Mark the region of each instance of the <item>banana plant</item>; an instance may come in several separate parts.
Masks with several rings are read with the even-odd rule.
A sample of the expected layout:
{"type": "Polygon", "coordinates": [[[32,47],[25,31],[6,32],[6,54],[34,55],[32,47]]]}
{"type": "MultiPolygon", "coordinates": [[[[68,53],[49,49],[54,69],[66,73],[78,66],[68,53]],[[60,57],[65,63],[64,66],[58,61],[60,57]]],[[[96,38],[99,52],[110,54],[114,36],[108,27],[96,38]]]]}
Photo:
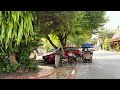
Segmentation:
{"type": "MultiPolygon", "coordinates": [[[[30,41],[30,37],[33,33],[33,26],[32,24],[33,20],[32,13],[29,11],[0,11],[0,41],[2,45],[2,47],[4,47],[6,49],[10,48],[13,49],[20,45],[20,44],[24,39],[26,42],[26,44],[29,39],[30,41]]],[[[9,56],[9,58],[10,56],[12,60],[13,56],[15,60],[16,59],[15,57],[15,53],[13,50],[9,56]]]]}
{"type": "Polygon", "coordinates": [[[6,49],[7,49],[11,42],[14,41],[15,41],[15,45],[20,45],[20,43],[24,37],[25,41],[26,39],[26,44],[29,37],[33,32],[33,28],[32,23],[33,20],[31,12],[27,11],[0,11],[0,39],[1,43],[5,43],[5,45],[6,49]]]}

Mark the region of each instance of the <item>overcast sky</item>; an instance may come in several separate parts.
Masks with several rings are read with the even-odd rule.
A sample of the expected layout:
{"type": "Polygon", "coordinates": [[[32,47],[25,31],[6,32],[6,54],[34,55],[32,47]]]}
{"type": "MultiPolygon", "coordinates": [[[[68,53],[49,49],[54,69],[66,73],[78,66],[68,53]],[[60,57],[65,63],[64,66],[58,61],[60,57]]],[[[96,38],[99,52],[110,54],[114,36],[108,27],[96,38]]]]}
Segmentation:
{"type": "MultiPolygon", "coordinates": [[[[106,23],[104,27],[109,29],[112,30],[116,29],[119,25],[120,28],[120,11],[107,11],[106,13],[106,17],[108,17],[109,21],[106,23]]],[[[97,36],[95,35],[94,34],[92,38],[95,38],[97,36]]]]}
{"type": "Polygon", "coordinates": [[[105,25],[104,27],[107,28],[112,29],[116,29],[119,25],[120,27],[120,11],[108,11],[107,10],[106,15],[109,19],[109,20],[105,25]]]}

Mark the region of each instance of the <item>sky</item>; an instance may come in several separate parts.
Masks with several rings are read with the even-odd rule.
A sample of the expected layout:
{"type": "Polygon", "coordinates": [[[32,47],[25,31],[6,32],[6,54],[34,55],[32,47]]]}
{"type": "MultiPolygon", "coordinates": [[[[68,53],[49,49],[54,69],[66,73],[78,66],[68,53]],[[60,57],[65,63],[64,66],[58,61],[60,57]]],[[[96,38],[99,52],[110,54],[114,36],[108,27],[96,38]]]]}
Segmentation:
{"type": "MultiPolygon", "coordinates": [[[[120,11],[106,11],[106,18],[107,16],[109,20],[104,26],[104,27],[111,30],[116,30],[114,29],[118,28],[118,25],[120,28],[120,11]]],[[[98,37],[97,36],[97,35],[93,35],[92,38],[98,37]]]]}
{"type": "Polygon", "coordinates": [[[119,25],[120,27],[120,11],[106,11],[106,17],[108,17],[109,21],[106,23],[104,27],[110,29],[116,29],[119,25]]]}

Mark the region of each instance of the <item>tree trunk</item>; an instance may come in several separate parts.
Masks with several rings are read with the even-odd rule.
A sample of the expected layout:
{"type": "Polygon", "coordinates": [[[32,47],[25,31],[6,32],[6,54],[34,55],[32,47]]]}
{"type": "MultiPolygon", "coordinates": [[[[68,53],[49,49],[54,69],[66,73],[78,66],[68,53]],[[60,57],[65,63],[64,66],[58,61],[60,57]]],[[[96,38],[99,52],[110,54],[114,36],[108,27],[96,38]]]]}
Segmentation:
{"type": "Polygon", "coordinates": [[[65,47],[66,46],[67,36],[65,33],[64,42],[64,46],[62,47],[65,47]]]}
{"type": "Polygon", "coordinates": [[[63,35],[58,35],[58,37],[62,46],[65,47],[66,45],[67,35],[65,34],[64,38],[63,35]]]}
{"type": "Polygon", "coordinates": [[[62,46],[64,47],[64,39],[62,34],[61,33],[57,35],[59,39],[62,46]]]}
{"type": "Polygon", "coordinates": [[[9,57],[10,63],[13,64],[17,63],[15,54],[10,54],[9,57]]]}
{"type": "Polygon", "coordinates": [[[60,42],[63,47],[65,46],[62,38],[60,41],[60,42]]]}
{"type": "MultiPolygon", "coordinates": [[[[59,34],[57,35],[59,39],[62,46],[65,47],[66,46],[66,42],[67,38],[68,35],[66,33],[63,37],[63,34],[59,34]]],[[[46,35],[46,37],[52,46],[56,49],[59,48],[53,44],[55,43],[53,43],[48,35],[46,35]]]]}
{"type": "Polygon", "coordinates": [[[47,34],[46,37],[52,46],[56,49],[59,47],[56,47],[47,34]]]}
{"type": "Polygon", "coordinates": [[[64,50],[62,44],[61,46],[62,56],[64,56],[64,50]]]}

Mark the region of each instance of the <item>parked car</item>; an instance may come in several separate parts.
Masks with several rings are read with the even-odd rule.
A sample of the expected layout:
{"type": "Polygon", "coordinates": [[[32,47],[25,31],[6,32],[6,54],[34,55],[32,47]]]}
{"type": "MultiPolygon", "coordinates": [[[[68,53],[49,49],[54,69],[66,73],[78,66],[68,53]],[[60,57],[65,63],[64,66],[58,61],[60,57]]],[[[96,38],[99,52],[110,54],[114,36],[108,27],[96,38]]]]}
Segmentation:
{"type": "MultiPolygon", "coordinates": [[[[64,52],[64,57],[62,58],[68,57],[68,53],[71,52],[77,57],[81,58],[82,56],[82,51],[78,49],[80,48],[74,47],[65,47],[63,48],[64,52]]],[[[52,52],[47,53],[43,55],[43,58],[44,62],[49,63],[54,63],[55,56],[57,49],[52,52]]]]}

